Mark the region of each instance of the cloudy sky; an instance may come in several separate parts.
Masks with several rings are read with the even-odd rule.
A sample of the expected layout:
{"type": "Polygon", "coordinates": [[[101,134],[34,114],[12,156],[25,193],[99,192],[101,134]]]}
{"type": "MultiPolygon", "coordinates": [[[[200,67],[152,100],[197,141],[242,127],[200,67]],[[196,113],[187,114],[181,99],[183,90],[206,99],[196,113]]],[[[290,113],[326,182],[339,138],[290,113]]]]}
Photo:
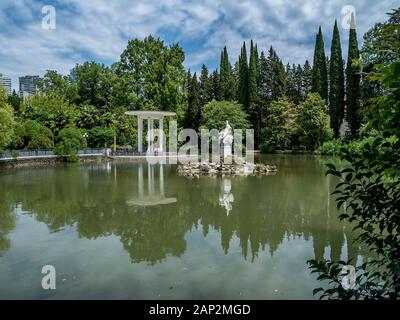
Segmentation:
{"type": "Polygon", "coordinates": [[[221,48],[226,44],[232,62],[237,59],[241,44],[244,40],[254,39],[261,50],[267,50],[271,44],[286,63],[302,63],[307,59],[312,60],[312,55],[316,30],[320,24],[324,31],[326,49],[329,53],[333,21],[338,18],[344,54],[347,50],[348,30],[341,27],[347,25],[346,6],[351,5],[356,9],[357,30],[360,42],[363,34],[375,23],[386,19],[385,13],[398,6],[397,1],[385,0],[381,1],[371,0],[301,0],[257,0],[249,1],[227,0],[203,0],[199,1],[179,0],[56,0],[0,0],[0,72],[12,77],[13,87],[17,89],[19,76],[30,74],[43,75],[47,69],[57,70],[66,75],[75,64],[88,60],[92,60],[110,65],[118,59],[128,40],[134,38],[143,38],[147,35],[152,34],[160,37],[168,43],[179,42],[186,52],[185,67],[198,71],[204,62],[210,69],[217,68],[221,48]],[[43,28],[42,21],[46,14],[41,13],[45,5],[51,5],[55,8],[56,18],[56,29],[43,28]]]}

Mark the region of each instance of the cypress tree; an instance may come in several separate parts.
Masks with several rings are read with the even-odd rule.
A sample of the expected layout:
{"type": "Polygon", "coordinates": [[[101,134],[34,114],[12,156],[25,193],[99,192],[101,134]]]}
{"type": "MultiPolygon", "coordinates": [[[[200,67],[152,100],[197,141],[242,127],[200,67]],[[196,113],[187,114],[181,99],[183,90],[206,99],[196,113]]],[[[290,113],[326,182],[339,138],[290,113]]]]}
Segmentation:
{"type": "Polygon", "coordinates": [[[234,81],[232,73],[232,69],[230,64],[227,49],[225,45],[224,49],[221,54],[220,70],[219,91],[219,98],[222,100],[234,100],[235,95],[234,92],[234,81]]]}
{"type": "Polygon", "coordinates": [[[328,89],[327,70],[325,53],[324,48],[324,44],[322,31],[320,26],[317,34],[316,39],[314,54],[313,74],[312,79],[312,91],[318,93],[327,103],[328,93],[328,89]]]}
{"type": "Polygon", "coordinates": [[[297,68],[293,63],[293,68],[295,68],[294,72],[293,70],[294,78],[295,90],[296,94],[294,103],[297,104],[303,100],[303,95],[302,80],[303,72],[302,68],[300,64],[297,65],[297,68]]]}
{"type": "Polygon", "coordinates": [[[329,100],[329,104],[330,124],[336,138],[340,137],[339,136],[340,126],[342,122],[343,118],[344,110],[344,78],[343,63],[339,31],[337,25],[337,21],[335,20],[332,39],[331,50],[331,56],[329,66],[329,77],[330,81],[329,100]]]}
{"type": "Polygon", "coordinates": [[[355,138],[358,136],[358,131],[360,127],[361,123],[361,117],[359,108],[360,88],[360,75],[356,69],[353,65],[353,61],[357,60],[359,57],[359,53],[358,44],[354,16],[352,13],[351,20],[351,27],[349,33],[349,40],[348,57],[346,71],[346,116],[352,136],[355,138]]]}
{"type": "Polygon", "coordinates": [[[260,57],[260,67],[259,88],[259,99],[265,102],[267,101],[269,97],[270,91],[268,87],[269,83],[269,78],[270,74],[269,73],[268,62],[265,54],[262,50],[260,57]]]}
{"type": "Polygon", "coordinates": [[[294,102],[296,93],[295,94],[295,89],[294,76],[293,71],[289,63],[287,63],[285,73],[285,80],[286,78],[285,85],[285,94],[289,99],[290,101],[294,102]]]}
{"type": "Polygon", "coordinates": [[[211,76],[212,82],[212,99],[219,101],[219,75],[218,70],[213,71],[213,72],[211,76]]]}
{"type": "Polygon", "coordinates": [[[200,102],[202,107],[213,99],[213,88],[212,77],[209,77],[208,71],[207,67],[203,64],[202,67],[200,79],[199,88],[200,102]]]}
{"type": "Polygon", "coordinates": [[[258,61],[259,59],[256,47],[253,45],[253,41],[251,41],[250,52],[249,70],[248,77],[248,112],[250,116],[250,120],[255,131],[255,144],[258,145],[259,141],[259,135],[261,128],[261,105],[258,101],[258,83],[259,79],[258,72],[258,61]]]}
{"type": "Polygon", "coordinates": [[[238,101],[244,106],[245,110],[248,110],[248,74],[247,53],[246,46],[245,42],[244,42],[242,47],[240,56],[239,57],[239,69],[238,90],[238,101]]]}
{"type": "Polygon", "coordinates": [[[271,46],[269,54],[269,61],[270,75],[271,85],[270,87],[272,100],[275,100],[285,94],[285,68],[281,60],[275,51],[271,46]]]}
{"type": "Polygon", "coordinates": [[[253,42],[251,39],[250,54],[249,68],[248,75],[248,105],[250,106],[256,102],[257,98],[257,66],[258,56],[256,56],[256,52],[254,46],[253,47],[253,42]]]}
{"type": "Polygon", "coordinates": [[[312,69],[310,65],[308,60],[306,60],[304,66],[303,65],[302,80],[302,85],[303,99],[311,92],[312,88],[312,69]]]}
{"type": "Polygon", "coordinates": [[[256,60],[256,68],[257,82],[257,86],[259,85],[260,77],[260,60],[258,52],[258,47],[256,43],[255,45],[255,49],[254,49],[256,60]]]}
{"type": "Polygon", "coordinates": [[[185,117],[185,128],[191,128],[197,131],[199,127],[201,119],[201,108],[200,103],[201,105],[199,90],[199,86],[196,73],[195,72],[193,76],[190,80],[190,84],[188,88],[188,97],[187,101],[188,105],[187,111],[185,117]]]}

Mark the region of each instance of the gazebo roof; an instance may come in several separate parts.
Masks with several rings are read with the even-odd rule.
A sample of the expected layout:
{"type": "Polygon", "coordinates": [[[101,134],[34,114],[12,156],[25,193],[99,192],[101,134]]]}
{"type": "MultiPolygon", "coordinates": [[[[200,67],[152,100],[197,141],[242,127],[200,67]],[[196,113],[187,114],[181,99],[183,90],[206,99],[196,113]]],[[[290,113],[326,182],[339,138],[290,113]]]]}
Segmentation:
{"type": "Polygon", "coordinates": [[[160,119],[166,116],[175,116],[176,114],[175,112],[163,111],[150,111],[140,110],[136,110],[134,111],[129,111],[125,112],[126,115],[137,116],[140,118],[145,119],[160,119]]]}

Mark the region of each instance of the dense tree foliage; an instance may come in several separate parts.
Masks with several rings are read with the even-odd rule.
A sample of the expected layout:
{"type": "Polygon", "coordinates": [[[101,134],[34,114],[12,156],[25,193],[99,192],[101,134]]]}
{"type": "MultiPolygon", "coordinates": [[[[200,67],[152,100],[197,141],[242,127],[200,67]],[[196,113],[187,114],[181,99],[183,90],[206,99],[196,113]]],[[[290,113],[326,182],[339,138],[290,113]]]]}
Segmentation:
{"type": "Polygon", "coordinates": [[[49,128],[55,135],[62,129],[73,125],[78,114],[78,111],[75,105],[69,104],[64,97],[53,94],[44,95],[38,94],[32,96],[23,103],[22,110],[22,118],[34,120],[49,128]]]}
{"type": "Polygon", "coordinates": [[[0,150],[6,147],[11,142],[13,134],[14,126],[14,113],[12,107],[8,103],[7,93],[3,87],[0,87],[0,150]]]}
{"type": "Polygon", "coordinates": [[[17,122],[14,129],[14,133],[11,145],[12,149],[50,149],[54,147],[54,136],[51,130],[45,126],[40,123],[33,120],[28,120],[22,123],[17,122]]]}
{"type": "Polygon", "coordinates": [[[327,115],[327,107],[324,100],[316,93],[313,93],[308,95],[305,101],[302,102],[298,105],[296,119],[296,128],[301,148],[307,150],[315,150],[320,145],[331,138],[332,134],[329,125],[327,115]]]}
{"type": "Polygon", "coordinates": [[[260,150],[263,152],[274,152],[277,150],[286,150],[292,146],[292,140],[295,134],[294,130],[295,128],[296,106],[286,97],[282,97],[268,105],[266,112],[266,126],[261,130],[260,137],[260,150]]]}
{"type": "Polygon", "coordinates": [[[128,45],[121,55],[121,60],[114,65],[115,72],[119,79],[123,97],[120,106],[127,108],[139,110],[144,109],[150,110],[156,108],[160,110],[180,112],[184,108],[185,98],[184,94],[182,90],[185,80],[185,71],[183,66],[184,56],[183,50],[176,44],[167,47],[162,40],[149,36],[142,40],[137,39],[129,41],[128,45]]]}
{"type": "Polygon", "coordinates": [[[75,128],[63,128],[59,133],[57,137],[56,152],[59,155],[66,158],[68,161],[72,162],[77,161],[78,157],[78,152],[87,146],[86,140],[84,134],[82,130],[75,128]]]}
{"type": "Polygon", "coordinates": [[[222,130],[225,126],[225,122],[228,120],[233,129],[245,129],[250,127],[249,121],[247,120],[247,116],[243,109],[242,105],[236,102],[228,101],[210,101],[204,108],[203,115],[202,128],[222,130]]]}

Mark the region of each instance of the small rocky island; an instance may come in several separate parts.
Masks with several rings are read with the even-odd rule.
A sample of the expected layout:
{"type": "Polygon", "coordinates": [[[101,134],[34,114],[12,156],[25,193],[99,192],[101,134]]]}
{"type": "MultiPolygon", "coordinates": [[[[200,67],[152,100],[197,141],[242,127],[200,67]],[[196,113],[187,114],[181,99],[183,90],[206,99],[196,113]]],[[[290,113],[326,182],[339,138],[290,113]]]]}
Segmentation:
{"type": "Polygon", "coordinates": [[[232,145],[233,139],[232,128],[226,120],[226,128],[219,133],[219,138],[222,156],[218,163],[201,162],[197,162],[185,164],[180,164],[177,169],[178,174],[189,177],[197,177],[200,175],[220,175],[224,176],[229,175],[238,175],[242,176],[255,175],[267,175],[276,173],[277,169],[275,165],[253,164],[255,163],[245,161],[243,158],[232,155],[232,145]]]}
{"type": "Polygon", "coordinates": [[[257,164],[249,163],[244,161],[240,163],[235,162],[228,164],[224,162],[218,163],[206,163],[208,162],[201,163],[199,162],[179,165],[177,169],[179,175],[190,177],[197,177],[201,175],[224,175],[222,176],[231,175],[247,176],[250,175],[266,175],[275,174],[277,170],[276,166],[272,165],[257,164]]]}

